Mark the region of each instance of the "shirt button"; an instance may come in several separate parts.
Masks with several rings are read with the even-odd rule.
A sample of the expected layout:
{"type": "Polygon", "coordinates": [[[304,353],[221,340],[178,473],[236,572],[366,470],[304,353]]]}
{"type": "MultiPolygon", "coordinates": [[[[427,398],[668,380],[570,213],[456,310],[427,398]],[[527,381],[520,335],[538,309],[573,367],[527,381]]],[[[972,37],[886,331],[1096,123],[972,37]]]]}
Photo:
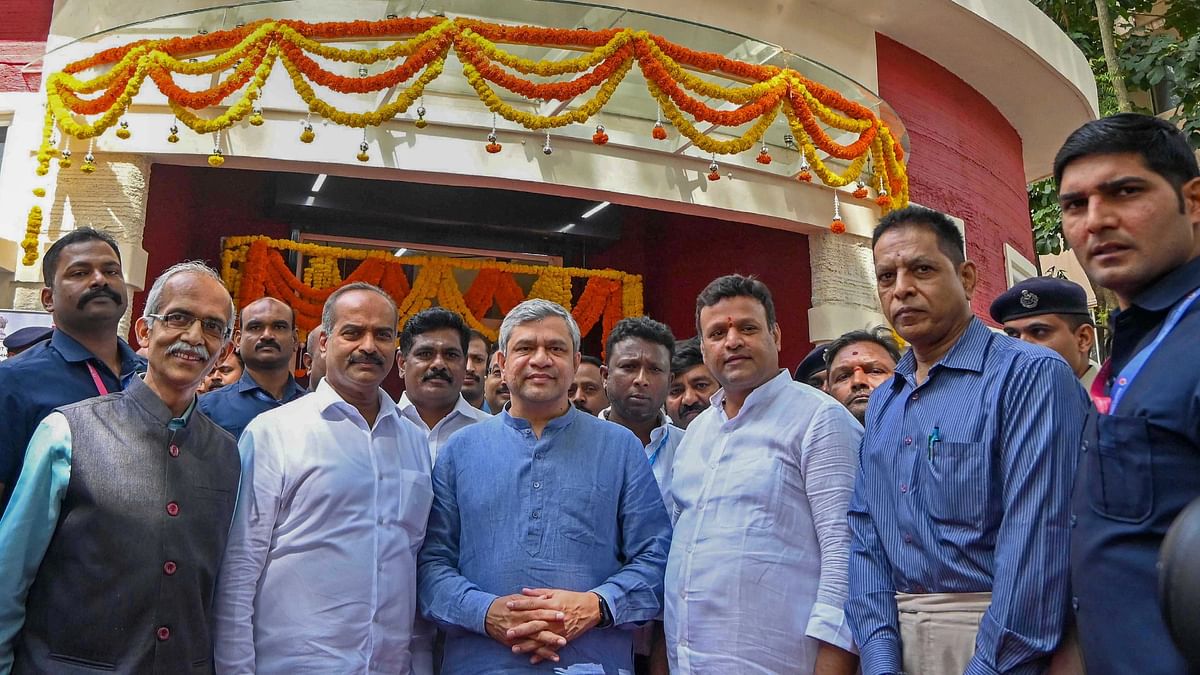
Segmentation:
{"type": "Polygon", "coordinates": [[[377,519],[378,526],[379,525],[384,525],[385,519],[382,517],[381,517],[377,519]]]}
{"type": "Polygon", "coordinates": [[[378,473],[378,479],[379,481],[383,481],[384,480],[384,476],[381,472],[379,475],[378,473]]]}
{"type": "Polygon", "coordinates": [[[544,455],[543,453],[538,453],[534,455],[535,459],[539,460],[543,459],[544,455]]]}
{"type": "Polygon", "coordinates": [[[1076,527],[1077,523],[1077,517],[1075,514],[1071,514],[1070,517],[1070,526],[1072,527],[1076,527]]]}
{"type": "Polygon", "coordinates": [[[700,510],[704,510],[705,506],[705,502],[702,501],[697,504],[697,508],[700,510]]]}
{"type": "Polygon", "coordinates": [[[903,539],[905,543],[910,543],[912,542],[912,538],[911,534],[907,533],[903,534],[903,539]]]}
{"type": "Polygon", "coordinates": [[[532,514],[533,519],[539,519],[540,517],[540,511],[534,511],[532,514]]]}
{"type": "Polygon", "coordinates": [[[163,566],[163,571],[166,575],[170,576],[175,574],[177,570],[177,564],[173,561],[166,561],[163,566]]]}
{"type": "Polygon", "coordinates": [[[901,484],[900,486],[900,490],[903,494],[908,492],[908,488],[907,484],[901,484]]]}
{"type": "Polygon", "coordinates": [[[535,481],[532,486],[536,489],[540,489],[542,485],[543,484],[539,481],[535,481]]]}
{"type": "Polygon", "coordinates": [[[1071,601],[1073,610],[1078,612],[1079,606],[1079,602],[1077,596],[1073,596],[1071,601]]]}
{"type": "Polygon", "coordinates": [[[165,626],[160,626],[156,632],[157,639],[160,641],[167,641],[170,637],[171,633],[169,628],[165,626]]]}
{"type": "Polygon", "coordinates": [[[911,400],[915,401],[919,399],[919,393],[913,393],[911,397],[911,400]]]}
{"type": "Polygon", "coordinates": [[[179,505],[173,501],[166,504],[166,511],[168,515],[174,517],[179,514],[179,505]]]}
{"type": "Polygon", "coordinates": [[[695,548],[693,544],[689,544],[687,547],[687,551],[690,553],[694,552],[694,548],[695,548]]]}
{"type": "Polygon", "coordinates": [[[169,448],[169,453],[171,457],[178,457],[180,453],[180,450],[178,446],[172,443],[169,448]]]}
{"type": "Polygon", "coordinates": [[[1088,441],[1083,441],[1082,444],[1082,452],[1086,453],[1088,450],[1088,441]]]}
{"type": "Polygon", "coordinates": [[[907,436],[904,440],[904,444],[907,445],[911,445],[912,443],[912,438],[907,436]]]}

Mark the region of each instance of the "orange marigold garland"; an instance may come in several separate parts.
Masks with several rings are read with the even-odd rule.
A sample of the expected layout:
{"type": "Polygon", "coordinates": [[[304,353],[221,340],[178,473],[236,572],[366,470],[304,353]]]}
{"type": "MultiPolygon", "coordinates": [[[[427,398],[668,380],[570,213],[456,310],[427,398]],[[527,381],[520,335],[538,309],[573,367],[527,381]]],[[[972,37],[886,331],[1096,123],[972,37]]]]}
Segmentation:
{"type": "MultiPolygon", "coordinates": [[[[198,133],[218,132],[246,119],[254,127],[265,122],[258,98],[275,63],[281,61],[310,111],[338,124],[357,127],[378,126],[405,112],[440,73],[449,51],[453,48],[471,85],[486,107],[529,130],[546,130],[586,122],[604,107],[636,60],[661,113],[702,152],[726,154],[752,149],[780,110],[787,118],[792,138],[805,161],[795,178],[806,183],[815,176],[834,188],[848,184],[871,156],[870,182],[880,184],[875,201],[885,211],[908,204],[908,184],[903,151],[885,124],[864,106],[788,68],[739,62],[719,54],[691,50],[644,31],[622,28],[595,30],[502,25],[475,19],[433,16],[375,21],[319,22],[263,20],[208,34],[159,40],[140,40],[99,52],[47,77],[47,113],[36,173],[47,176],[54,149],[49,133],[56,124],[68,135],[91,139],[116,126],[119,138],[129,138],[132,132],[124,117],[147,77],[154,82],[181,121],[198,133]],[[345,112],[318,97],[309,83],[348,94],[381,91],[412,81],[392,102],[368,113],[345,112]],[[550,117],[519,110],[497,96],[491,85],[531,98],[571,101],[598,87],[600,91],[574,109],[550,117]],[[504,50],[500,45],[554,46],[583,51],[582,55],[557,61],[531,61],[504,50]],[[214,85],[194,92],[177,85],[175,75],[210,75],[214,85]],[[722,141],[710,135],[707,125],[735,127],[752,124],[741,136],[722,141]],[[359,65],[357,77],[334,73],[315,58],[359,65]],[[207,119],[192,112],[220,105],[237,92],[244,92],[223,114],[207,119]],[[376,49],[342,49],[328,41],[389,41],[376,49]],[[697,71],[749,84],[726,87],[699,78],[697,71]],[[368,76],[367,65],[397,62],[395,66],[368,76]],[[825,165],[830,157],[851,163],[844,172],[825,165]],[[521,75],[570,78],[551,82],[535,82],[521,75]],[[87,70],[108,68],[90,80],[76,77],[87,70]],[[847,132],[855,135],[849,145],[833,141],[847,132]]],[[[661,116],[650,132],[654,140],[669,138],[661,116]]],[[[304,143],[315,141],[313,126],[306,119],[299,138],[304,143]]],[[[502,150],[493,130],[484,149],[493,154],[502,150]]],[[[426,127],[426,109],[420,104],[413,125],[426,127]]],[[[605,145],[609,135],[598,125],[592,142],[605,145]]],[[[773,159],[764,145],[755,161],[767,166],[773,159]]],[[[96,169],[91,152],[80,167],[87,173],[96,169]]],[[[58,160],[62,169],[71,165],[68,152],[58,160]]],[[[218,166],[224,158],[214,151],[209,162],[218,166]]],[[[852,194],[866,199],[865,185],[852,194]]],[[[168,141],[180,140],[173,126],[168,141]]],[[[716,167],[707,178],[720,180],[716,167]]]]}

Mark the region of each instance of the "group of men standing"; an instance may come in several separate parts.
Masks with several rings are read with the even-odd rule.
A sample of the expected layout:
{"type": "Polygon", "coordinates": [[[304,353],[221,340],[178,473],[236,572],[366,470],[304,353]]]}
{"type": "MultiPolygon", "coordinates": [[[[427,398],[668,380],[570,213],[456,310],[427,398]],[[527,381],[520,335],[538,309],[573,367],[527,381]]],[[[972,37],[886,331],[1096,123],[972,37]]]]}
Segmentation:
{"type": "Polygon", "coordinates": [[[1190,353],[1200,320],[1200,169],[1179,132],[1155,118],[1122,114],[1082,126],[1055,159],[1065,235],[1092,280],[1117,294],[1111,360],[1098,370],[1089,362],[1095,337],[1082,289],[1057,280],[1031,279],[995,299],[990,313],[1009,336],[990,329],[970,310],[977,277],[957,228],[943,215],[916,206],[890,213],[871,239],[881,305],[906,353],[886,328],[848,333],[805,359],[794,375],[780,368],[781,332],[770,290],[756,278],[729,274],[711,282],[696,298],[696,338],[677,342],[667,326],[646,317],[621,320],[608,335],[604,362],[586,364],[572,314],[550,301],[528,300],[504,316],[495,351],[451,310],[425,309],[399,327],[396,302],[379,288],[356,282],[333,291],[309,340],[310,392],[290,372],[299,341],[291,307],[268,297],[236,310],[214,271],[196,262],[173,266],[156,279],[135,329],[145,360],[114,335],[128,301],[116,242],[85,227],[63,236],[44,257],[44,301],[57,325],[52,338],[0,367],[0,479],[7,504],[0,526],[0,672],[274,672],[613,673],[941,673],[1076,672],[1109,673],[1188,673],[1160,612],[1154,561],[1167,528],[1200,487],[1200,367],[1190,353]],[[379,386],[395,363],[406,385],[398,405],[379,386]],[[235,351],[237,367],[206,381],[235,351]]]}

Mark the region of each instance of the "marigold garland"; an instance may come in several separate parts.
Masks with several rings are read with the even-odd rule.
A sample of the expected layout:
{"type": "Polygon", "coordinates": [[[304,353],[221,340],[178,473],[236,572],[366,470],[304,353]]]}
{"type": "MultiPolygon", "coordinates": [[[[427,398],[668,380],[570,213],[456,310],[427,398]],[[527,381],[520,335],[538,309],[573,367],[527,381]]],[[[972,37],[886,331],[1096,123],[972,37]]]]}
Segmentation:
{"type": "MultiPolygon", "coordinates": [[[[53,128],[81,139],[95,138],[119,123],[147,78],[163,93],[179,121],[198,133],[216,133],[247,119],[255,127],[264,121],[256,102],[279,61],[310,112],[342,125],[356,127],[378,126],[406,112],[441,73],[452,49],[470,86],[488,110],[529,130],[539,131],[588,121],[606,105],[636,61],[666,120],[704,153],[727,154],[742,152],[756,146],[781,111],[808,166],[797,177],[803,182],[815,175],[829,186],[841,187],[858,178],[868,157],[872,158],[871,183],[882,188],[876,203],[885,211],[907,205],[909,194],[903,152],[884,123],[865,107],[791,69],[740,62],[718,54],[692,50],[645,31],[629,29],[586,30],[503,25],[475,19],[436,17],[315,23],[293,20],[265,20],[203,35],[131,42],[76,61],[46,78],[47,109],[36,172],[46,176],[54,153],[53,128]],[[377,110],[361,113],[343,111],[317,96],[313,84],[346,94],[396,90],[377,110]],[[591,97],[558,115],[548,116],[525,112],[501,100],[493,86],[533,99],[573,100],[595,90],[591,97]],[[584,52],[559,61],[525,59],[501,48],[500,44],[561,47],[584,52]],[[363,66],[402,59],[398,65],[369,76],[356,77],[335,73],[312,57],[363,66]],[[217,75],[215,85],[194,92],[177,85],[174,75],[217,75]],[[323,43],[350,39],[389,42],[378,49],[346,49],[323,43]],[[723,139],[698,129],[698,124],[749,128],[723,139]],[[835,142],[826,128],[857,135],[848,145],[835,142]],[[567,81],[538,83],[521,76],[573,76],[567,81]],[[705,73],[744,84],[723,87],[696,74],[705,73]],[[236,94],[235,102],[213,116],[196,114],[221,105],[236,94]],[[842,172],[827,166],[828,156],[850,163],[842,172]],[[709,106],[701,98],[736,105],[731,109],[709,106]],[[93,69],[106,69],[90,79],[79,75],[93,69]]],[[[570,304],[569,278],[543,274],[534,287],[539,295],[570,304]]],[[[651,131],[656,140],[668,138],[660,120],[651,131]]],[[[316,139],[310,125],[299,136],[307,144],[316,139]]],[[[598,130],[592,141],[603,146],[608,135],[598,130]]],[[[489,153],[501,150],[494,139],[486,147],[489,153]]],[[[223,159],[215,152],[209,162],[218,167],[223,159]]],[[[91,173],[96,165],[86,160],[81,169],[91,173]]],[[[770,155],[762,152],[757,161],[769,165],[770,155]]],[[[127,138],[131,131],[123,124],[117,134],[127,138]]],[[[36,246],[23,259],[36,262],[36,246]]],[[[59,165],[71,165],[64,153],[59,165]]]]}
{"type": "Polygon", "coordinates": [[[527,298],[544,298],[558,303],[570,310],[585,334],[601,323],[603,340],[620,318],[642,315],[643,289],[641,277],[614,270],[592,270],[419,256],[397,259],[387,251],[342,248],[252,236],[226,238],[221,256],[221,274],[239,309],[264,296],[278,297],[296,310],[298,327],[305,332],[318,324],[323,303],[337,287],[360,280],[380,286],[396,299],[402,322],[435,302],[461,314],[470,326],[494,341],[499,336],[482,321],[493,305],[505,314],[526,298],[514,275],[536,276],[527,298]],[[302,279],[298,279],[287,266],[281,253],[294,250],[309,258],[302,279]],[[459,290],[453,271],[464,269],[480,271],[466,294],[459,290]],[[587,280],[578,301],[572,306],[572,281],[581,278],[587,280]],[[341,261],[359,261],[355,270],[342,279],[338,268],[341,261]],[[410,288],[405,270],[408,266],[417,268],[416,278],[410,288]]]}

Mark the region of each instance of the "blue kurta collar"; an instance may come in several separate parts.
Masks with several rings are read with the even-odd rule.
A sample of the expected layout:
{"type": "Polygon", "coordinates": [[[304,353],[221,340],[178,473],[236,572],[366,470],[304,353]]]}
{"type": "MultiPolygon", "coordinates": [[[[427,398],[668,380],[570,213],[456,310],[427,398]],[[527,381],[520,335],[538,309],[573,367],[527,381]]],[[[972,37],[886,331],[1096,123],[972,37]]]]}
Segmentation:
{"type": "MultiPolygon", "coordinates": [[[[575,406],[568,403],[568,409],[566,413],[550,420],[545,427],[545,431],[549,431],[563,429],[570,425],[577,415],[586,414],[574,407],[575,406]]],[[[527,419],[514,417],[510,414],[511,402],[504,407],[499,416],[506,425],[519,431],[529,430],[532,428],[527,419]]]]}

